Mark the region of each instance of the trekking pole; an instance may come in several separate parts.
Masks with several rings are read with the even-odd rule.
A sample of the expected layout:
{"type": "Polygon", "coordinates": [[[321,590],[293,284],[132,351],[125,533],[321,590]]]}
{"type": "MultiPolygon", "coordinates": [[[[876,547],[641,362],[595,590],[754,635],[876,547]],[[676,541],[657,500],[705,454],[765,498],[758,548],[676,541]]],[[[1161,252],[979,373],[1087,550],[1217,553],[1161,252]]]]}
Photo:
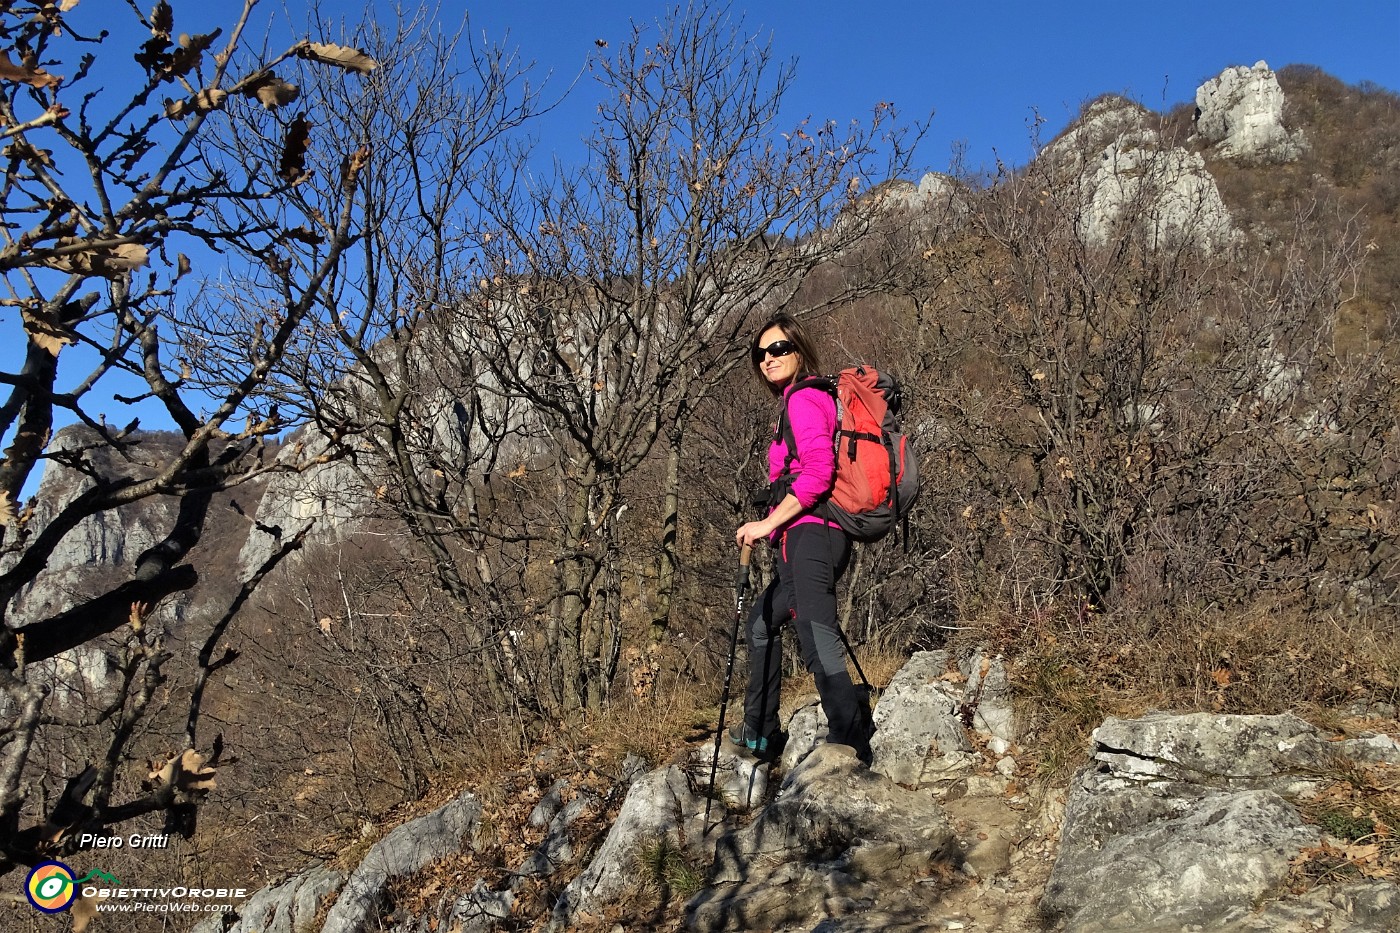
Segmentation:
{"type": "Polygon", "coordinates": [[[838,623],[836,627],[839,636],[864,686],[869,690],[874,690],[863,671],[853,647],[842,627],[838,623]]]}
{"type": "Polygon", "coordinates": [[[725,719],[730,692],[740,626],[743,619],[745,599],[749,583],[750,571],[751,545],[743,545],[735,580],[736,592],[736,605],[719,712],[719,723],[715,739],[704,820],[705,833],[710,829],[708,820],[714,796],[716,776],[721,745],[724,732],[725,719]]]}

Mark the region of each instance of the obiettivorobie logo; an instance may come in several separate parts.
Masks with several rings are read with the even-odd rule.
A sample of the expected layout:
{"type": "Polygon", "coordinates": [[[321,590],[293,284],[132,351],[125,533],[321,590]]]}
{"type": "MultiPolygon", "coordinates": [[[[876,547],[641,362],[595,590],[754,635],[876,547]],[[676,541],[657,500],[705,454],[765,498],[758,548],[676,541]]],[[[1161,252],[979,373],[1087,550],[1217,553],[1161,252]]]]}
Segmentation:
{"type": "Polygon", "coordinates": [[[69,866],[61,862],[49,861],[35,866],[26,879],[25,893],[32,906],[42,912],[53,914],[69,909],[80,896],[98,912],[192,912],[225,913],[236,908],[235,902],[245,900],[250,894],[245,888],[172,886],[128,887],[121,881],[103,870],[95,869],[78,878],[69,866]]]}
{"type": "Polygon", "coordinates": [[[120,887],[120,881],[104,871],[93,869],[81,878],[75,878],[71,868],[62,862],[50,861],[35,866],[27,876],[25,893],[32,906],[43,912],[56,913],[68,909],[76,898],[79,885],[92,880],[102,881],[120,887]]]}

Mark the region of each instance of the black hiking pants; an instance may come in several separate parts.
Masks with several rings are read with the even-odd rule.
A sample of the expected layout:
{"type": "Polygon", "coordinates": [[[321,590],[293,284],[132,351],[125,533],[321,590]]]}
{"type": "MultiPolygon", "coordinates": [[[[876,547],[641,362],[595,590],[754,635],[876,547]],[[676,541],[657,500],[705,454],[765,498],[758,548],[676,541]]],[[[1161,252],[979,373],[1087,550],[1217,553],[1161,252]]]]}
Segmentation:
{"type": "Polygon", "coordinates": [[[852,544],[840,528],[807,522],[788,529],[779,544],[776,577],[756,602],[748,618],[749,675],[745,701],[745,722],[759,736],[771,737],[778,734],[783,628],[790,619],[798,637],[801,657],[807,670],[812,673],[829,726],[828,742],[853,746],[861,758],[868,761],[871,718],[865,693],[857,690],[847,670],[845,648],[838,625],[836,585],[849,563],[852,544]]]}

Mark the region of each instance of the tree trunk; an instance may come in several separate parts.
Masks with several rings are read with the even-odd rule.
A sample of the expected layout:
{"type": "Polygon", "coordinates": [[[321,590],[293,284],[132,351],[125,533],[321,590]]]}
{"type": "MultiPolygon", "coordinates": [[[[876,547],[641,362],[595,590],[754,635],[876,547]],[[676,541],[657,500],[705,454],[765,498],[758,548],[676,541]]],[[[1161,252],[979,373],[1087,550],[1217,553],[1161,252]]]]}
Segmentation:
{"type": "Polygon", "coordinates": [[[671,606],[676,581],[678,530],[680,500],[679,491],[681,451],[684,433],[682,422],[678,420],[676,429],[668,434],[668,444],[660,546],[657,561],[657,582],[655,607],[650,625],[650,634],[653,642],[662,642],[668,636],[671,606]]]}
{"type": "Polygon", "coordinates": [[[578,482],[573,500],[569,506],[566,525],[562,530],[560,556],[557,560],[558,599],[551,647],[558,660],[556,692],[566,710],[582,709],[584,698],[580,688],[584,682],[583,657],[583,632],[588,603],[585,591],[588,585],[585,565],[587,558],[583,551],[585,534],[588,525],[589,499],[594,483],[594,472],[591,468],[578,482]]]}

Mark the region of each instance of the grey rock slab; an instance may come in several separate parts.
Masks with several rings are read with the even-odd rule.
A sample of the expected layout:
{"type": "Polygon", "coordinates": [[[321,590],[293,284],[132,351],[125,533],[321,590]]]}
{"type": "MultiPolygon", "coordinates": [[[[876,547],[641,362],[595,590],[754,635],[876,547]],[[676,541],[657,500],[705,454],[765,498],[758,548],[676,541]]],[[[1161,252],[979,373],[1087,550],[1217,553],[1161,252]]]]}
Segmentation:
{"type": "Polygon", "coordinates": [[[1393,736],[1382,734],[1369,734],[1335,743],[1336,752],[1343,757],[1362,763],[1377,763],[1395,765],[1400,765],[1400,743],[1393,736]]]}
{"type": "Polygon", "coordinates": [[[363,933],[382,899],[385,887],[390,880],[415,873],[433,862],[463,850],[463,840],[475,827],[480,814],[480,804],[472,794],[465,794],[435,811],[399,826],[372,847],[352,874],[329,912],[321,933],[363,933]]]}
{"type": "Polygon", "coordinates": [[[1279,776],[1323,768],[1334,751],[1317,728],[1293,715],[1258,716],[1160,713],[1133,720],[1109,718],[1093,733],[1094,757],[1122,776],[1137,778],[1179,780],[1217,786],[1276,785],[1279,776]]]}
{"type": "Polygon", "coordinates": [[[1179,816],[1160,818],[1143,827],[1110,837],[1099,848],[1062,846],[1040,907],[1048,914],[1067,916],[1069,930],[1145,929],[1154,924],[1214,924],[1244,917],[1263,897],[1283,886],[1291,861],[1304,847],[1319,842],[1318,830],[1303,824],[1297,810],[1269,790],[1212,794],[1179,816]]]}
{"type": "Polygon", "coordinates": [[[631,784],[618,815],[601,846],[585,870],[568,885],[555,906],[553,920],[554,928],[571,928],[576,918],[592,912],[625,893],[636,881],[635,865],[637,854],[644,845],[668,837],[681,846],[686,839],[703,837],[704,799],[693,786],[685,768],[672,764],[644,775],[631,784]]]}
{"type": "Polygon", "coordinates": [[[787,727],[787,740],[781,756],[781,763],[784,770],[790,772],[819,744],[825,739],[828,731],[827,720],[819,702],[815,699],[794,710],[789,719],[787,727]]]}
{"type": "Polygon", "coordinates": [[[897,783],[912,787],[950,784],[966,774],[976,765],[977,757],[960,717],[960,708],[965,700],[963,686],[946,681],[948,654],[942,651],[916,653],[889,683],[874,711],[875,732],[871,744],[873,758],[872,769],[897,783]]]}
{"type": "Polygon", "coordinates": [[[563,798],[569,787],[568,781],[562,778],[557,780],[536,804],[528,818],[528,823],[532,828],[542,829],[548,827],[563,807],[563,798]]]}
{"type": "Polygon", "coordinates": [[[1400,886],[1388,882],[1372,881],[1361,883],[1320,887],[1299,897],[1290,897],[1267,905],[1256,913],[1223,929],[1221,933],[1313,933],[1324,930],[1334,933],[1394,933],[1400,929],[1400,886]]]}
{"type": "Polygon", "coordinates": [[[346,880],[345,874],[325,866],[315,866],[278,884],[259,889],[238,908],[235,920],[228,914],[207,918],[193,927],[193,933],[300,933],[309,927],[324,903],[337,893],[346,880]]]}
{"type": "Polygon", "coordinates": [[[496,928],[502,922],[509,919],[514,902],[514,894],[509,891],[495,891],[488,889],[484,883],[479,882],[472,890],[456,900],[451,911],[448,928],[458,933],[484,933],[496,928]]]}
{"type": "Polygon", "coordinates": [[[902,847],[901,864],[926,868],[935,859],[951,857],[955,848],[954,834],[942,809],[931,797],[902,787],[860,764],[848,746],[820,745],[786,778],[777,796],[752,824],[721,839],[717,854],[716,882],[749,880],[769,866],[797,859],[832,862],[855,847],[888,844],[902,847]]]}
{"type": "Polygon", "coordinates": [[[856,879],[834,868],[790,863],[781,866],[762,881],[740,883],[709,889],[689,902],[686,908],[686,928],[697,933],[768,930],[794,924],[805,929],[834,914],[846,913],[855,908],[858,897],[866,891],[856,879]]]}
{"type": "Polygon", "coordinates": [[[1002,755],[1017,740],[1020,733],[1013,705],[1013,695],[1010,678],[1003,657],[978,651],[971,656],[959,667],[967,679],[964,689],[964,703],[973,714],[972,725],[973,730],[989,738],[1002,755]]]}
{"type": "MultiPolygon", "coordinates": [[[[559,810],[552,806],[546,811],[554,814],[547,825],[546,835],[534,852],[516,871],[518,878],[550,874],[560,866],[572,860],[575,854],[569,829],[577,819],[598,802],[598,796],[590,791],[582,791],[559,810]]],[[[541,812],[538,805],[531,815],[532,826],[536,815],[541,812]]]]}

